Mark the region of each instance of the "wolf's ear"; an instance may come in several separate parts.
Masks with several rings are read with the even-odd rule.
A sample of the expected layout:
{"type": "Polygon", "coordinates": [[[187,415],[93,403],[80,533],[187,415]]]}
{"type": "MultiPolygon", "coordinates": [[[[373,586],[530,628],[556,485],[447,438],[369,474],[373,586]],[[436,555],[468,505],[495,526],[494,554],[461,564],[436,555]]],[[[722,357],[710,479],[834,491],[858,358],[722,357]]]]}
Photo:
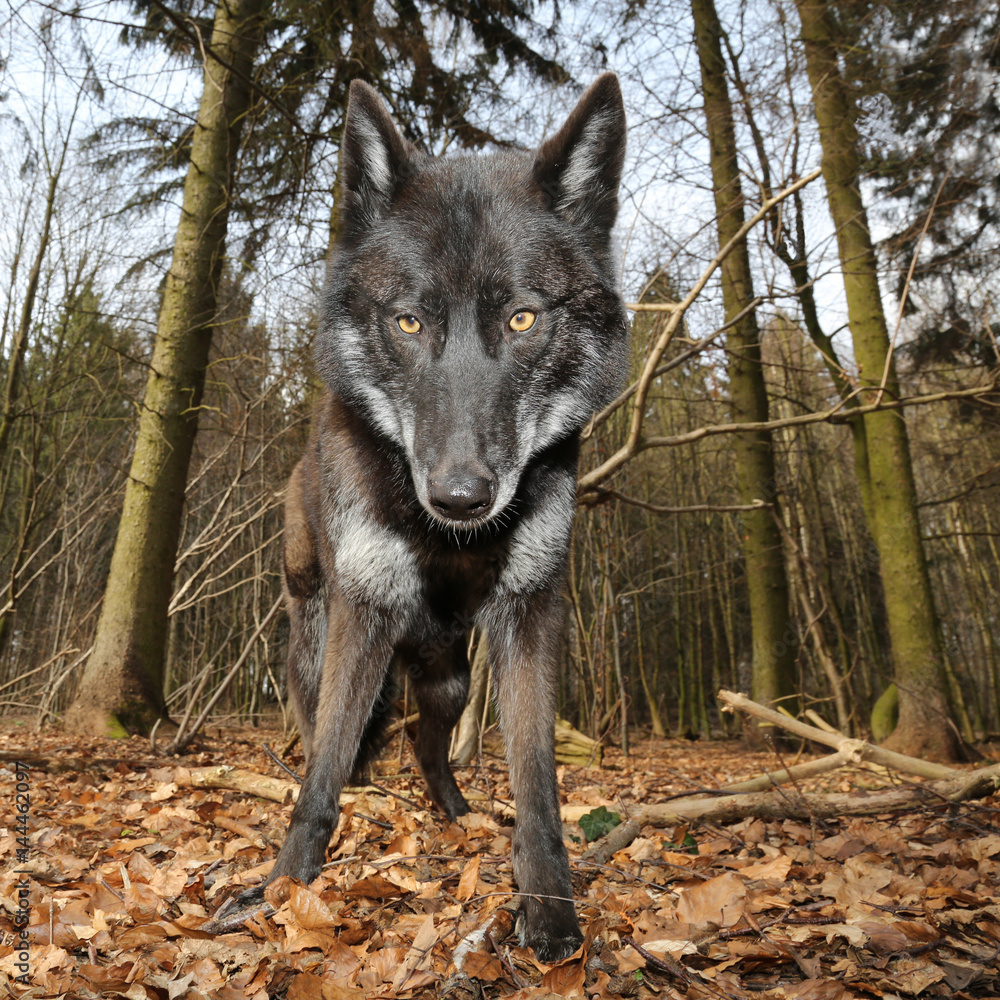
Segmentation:
{"type": "Polygon", "coordinates": [[[352,221],[377,218],[390,204],[400,182],[412,172],[411,161],[416,153],[415,148],[402,137],[381,98],[371,86],[356,78],[351,84],[341,150],[341,184],[343,195],[342,215],[352,221]]]}
{"type": "Polygon", "coordinates": [[[604,73],[585,92],[561,129],[538,149],[534,165],[534,176],[543,191],[551,198],[554,211],[576,224],[610,231],[617,213],[617,195],[625,152],[626,121],[620,86],[614,73],[604,73]]]}

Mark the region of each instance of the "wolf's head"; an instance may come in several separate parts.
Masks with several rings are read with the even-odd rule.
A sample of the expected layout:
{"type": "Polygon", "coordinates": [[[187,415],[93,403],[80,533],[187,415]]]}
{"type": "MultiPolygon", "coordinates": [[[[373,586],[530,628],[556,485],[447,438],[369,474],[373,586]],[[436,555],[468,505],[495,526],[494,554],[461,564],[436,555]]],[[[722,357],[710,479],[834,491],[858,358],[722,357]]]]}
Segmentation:
{"type": "Polygon", "coordinates": [[[534,152],[504,151],[487,155],[431,158],[402,138],[378,95],[363,82],[352,83],[342,149],[342,202],[338,242],[329,266],[317,363],[332,389],[405,452],[418,500],[436,521],[457,529],[485,524],[508,507],[529,464],[553,445],[573,435],[618,391],[627,364],[627,322],[611,260],[610,231],[615,219],[625,140],[625,113],[616,77],[605,73],[586,91],[562,128],[534,152]]]}

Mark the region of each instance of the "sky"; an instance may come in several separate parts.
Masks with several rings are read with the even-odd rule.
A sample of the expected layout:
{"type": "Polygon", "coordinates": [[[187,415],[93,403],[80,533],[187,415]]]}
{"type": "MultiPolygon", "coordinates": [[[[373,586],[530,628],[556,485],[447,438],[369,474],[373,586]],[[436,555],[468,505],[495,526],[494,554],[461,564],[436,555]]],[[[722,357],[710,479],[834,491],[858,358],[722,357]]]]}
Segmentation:
{"type": "MultiPolygon", "coordinates": [[[[17,220],[39,215],[41,171],[33,183],[23,167],[45,147],[53,156],[70,128],[72,136],[58,243],[67,253],[85,232],[106,242],[105,290],[135,322],[152,330],[155,287],[169,259],[153,253],[169,249],[179,210],[176,198],[163,201],[151,213],[122,215],[121,208],[130,190],[127,173],[118,171],[98,179],[78,165],[89,156],[82,139],[116,115],[155,116],[161,111],[196,108],[201,76],[170,61],[154,48],[130,53],[117,42],[121,25],[131,17],[124,3],[85,2],[72,22],[36,0],[7,4],[0,18],[1,86],[4,99],[0,111],[0,177],[16,210],[0,216],[0,274],[15,252],[17,220]]],[[[608,24],[604,5],[562,6],[556,33],[559,55],[582,86],[606,67],[620,74],[630,120],[629,147],[617,233],[625,298],[635,298],[651,270],[661,266],[684,291],[717,249],[698,87],[698,69],[684,3],[648,5],[630,43],[594,55],[593,40],[614,38],[621,25],[608,24]]],[[[323,224],[304,228],[282,219],[278,235],[255,262],[251,280],[260,321],[270,324],[313,312],[321,281],[325,233],[323,224]]],[[[842,330],[837,340],[845,358],[850,356],[842,285],[836,272],[835,241],[819,181],[804,193],[818,299],[826,330],[842,330]]],[[[531,112],[514,123],[521,143],[538,142],[546,127],[555,127],[574,104],[580,89],[569,86],[546,92],[515,78],[513,96],[531,112]]],[[[743,23],[743,67],[748,80],[767,82],[770,69],[762,39],[767,37],[770,5],[758,5],[758,23],[743,23]]],[[[758,293],[772,291],[780,308],[793,308],[788,277],[758,240],[753,249],[758,293]]],[[[777,173],[789,170],[790,130],[776,100],[762,111],[777,173]]],[[[722,321],[717,292],[712,286],[688,317],[690,325],[705,334],[722,321]]],[[[806,130],[797,170],[800,175],[818,165],[818,145],[806,130]]],[[[745,195],[754,200],[759,166],[746,159],[745,195]]],[[[315,205],[316,220],[326,222],[329,205],[315,205]]],[[[538,21],[547,25],[552,9],[541,8],[538,21]]],[[[10,302],[11,298],[9,280],[0,289],[10,302]]]]}

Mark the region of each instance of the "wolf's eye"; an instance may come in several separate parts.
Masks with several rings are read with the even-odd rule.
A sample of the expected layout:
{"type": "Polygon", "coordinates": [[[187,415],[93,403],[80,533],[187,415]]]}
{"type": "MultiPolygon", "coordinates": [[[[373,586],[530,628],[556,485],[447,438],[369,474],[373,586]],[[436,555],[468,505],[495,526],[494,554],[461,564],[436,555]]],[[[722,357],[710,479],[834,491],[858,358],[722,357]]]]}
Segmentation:
{"type": "Polygon", "coordinates": [[[400,330],[404,333],[410,335],[417,334],[421,329],[421,323],[413,315],[404,315],[396,318],[396,322],[400,330]]]}
{"type": "Polygon", "coordinates": [[[533,311],[527,310],[520,310],[511,317],[508,324],[511,330],[518,332],[525,332],[533,326],[536,320],[536,315],[533,311]]]}

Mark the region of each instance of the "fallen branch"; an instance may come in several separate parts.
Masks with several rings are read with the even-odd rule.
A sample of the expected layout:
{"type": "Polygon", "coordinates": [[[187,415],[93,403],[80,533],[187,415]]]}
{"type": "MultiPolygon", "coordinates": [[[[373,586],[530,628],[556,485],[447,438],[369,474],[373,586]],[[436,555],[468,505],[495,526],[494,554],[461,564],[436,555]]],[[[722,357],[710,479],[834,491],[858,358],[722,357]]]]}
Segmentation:
{"type": "Polygon", "coordinates": [[[859,762],[854,747],[845,747],[834,754],[785,769],[766,773],[755,778],[726,785],[720,791],[728,794],[745,793],[770,790],[778,785],[812,778],[847,765],[859,762]]]}
{"type": "Polygon", "coordinates": [[[854,763],[870,761],[895,770],[931,779],[948,778],[968,774],[950,767],[893,752],[869,743],[824,730],[760,705],[744,695],[723,689],[719,693],[719,698],[724,704],[724,711],[738,710],[784,729],[806,739],[841,750],[850,750],[854,763]]]}
{"type": "Polygon", "coordinates": [[[600,767],[603,759],[603,748],[601,744],[577,730],[566,720],[557,717],[555,728],[555,757],[557,763],[583,767],[600,767]]]}
{"type": "MultiPolygon", "coordinates": [[[[174,780],[179,786],[228,790],[236,791],[284,804],[297,802],[300,786],[299,782],[285,778],[279,778],[228,765],[218,765],[199,768],[176,768],[174,780]]],[[[385,791],[377,786],[346,787],[341,793],[340,803],[352,803],[366,795],[386,795],[385,791]]]]}
{"type": "Polygon", "coordinates": [[[845,816],[870,815],[985,797],[1000,789],[1000,764],[975,774],[957,778],[890,788],[877,791],[828,794],[804,794],[776,789],[764,792],[685,799],[645,807],[635,816],[640,821],[657,827],[695,819],[718,824],[733,823],[748,818],[771,819],[832,819],[845,816]]]}
{"type": "Polygon", "coordinates": [[[299,783],[286,778],[277,778],[228,765],[219,765],[199,768],[178,768],[175,772],[174,780],[178,785],[187,787],[232,790],[249,794],[280,803],[294,803],[298,798],[299,783]]]}
{"type": "Polygon", "coordinates": [[[600,865],[607,864],[614,853],[627,847],[639,836],[641,822],[635,818],[631,818],[625,822],[614,828],[611,832],[589,847],[581,856],[581,861],[589,861],[600,865]]]}
{"type": "MultiPolygon", "coordinates": [[[[661,827],[697,820],[721,825],[749,818],[775,820],[792,818],[813,820],[885,813],[937,805],[948,805],[987,797],[1000,791],[1000,764],[968,772],[903,755],[811,725],[765,707],[740,694],[724,690],[718,695],[730,712],[737,709],[810,740],[836,748],[836,754],[724,787],[711,794],[700,793],[637,809],[628,821],[589,849],[584,859],[606,859],[632,842],[643,825],[661,827]],[[779,785],[812,777],[844,766],[869,763],[929,779],[921,783],[909,783],[879,790],[829,794],[805,794],[796,789],[779,789],[779,785]]],[[[593,805],[563,807],[563,822],[577,822],[593,805]]]]}
{"type": "MultiPolygon", "coordinates": [[[[633,841],[643,825],[662,827],[695,820],[720,824],[733,823],[747,818],[774,819],[832,819],[845,816],[869,815],[986,798],[1000,790],[1000,764],[967,772],[888,751],[868,743],[812,726],[755,703],[746,696],[723,690],[719,696],[730,710],[739,709],[807,739],[835,747],[835,754],[724,787],[710,794],[702,792],[634,810],[630,819],[588,850],[583,858],[603,862],[633,841]],[[827,773],[840,767],[869,762],[932,780],[877,790],[830,794],[803,794],[796,790],[782,790],[777,786],[827,773]]],[[[296,782],[224,765],[191,769],[177,768],[175,782],[185,786],[234,790],[282,803],[295,803],[300,786],[296,782]]],[[[564,806],[561,811],[562,822],[575,823],[596,806],[592,804],[564,806]]],[[[362,795],[384,793],[379,787],[344,789],[340,802],[354,802],[362,795]]],[[[513,806],[493,803],[494,811],[512,817],[513,806]]],[[[470,791],[468,798],[475,807],[480,797],[470,791]]]]}

